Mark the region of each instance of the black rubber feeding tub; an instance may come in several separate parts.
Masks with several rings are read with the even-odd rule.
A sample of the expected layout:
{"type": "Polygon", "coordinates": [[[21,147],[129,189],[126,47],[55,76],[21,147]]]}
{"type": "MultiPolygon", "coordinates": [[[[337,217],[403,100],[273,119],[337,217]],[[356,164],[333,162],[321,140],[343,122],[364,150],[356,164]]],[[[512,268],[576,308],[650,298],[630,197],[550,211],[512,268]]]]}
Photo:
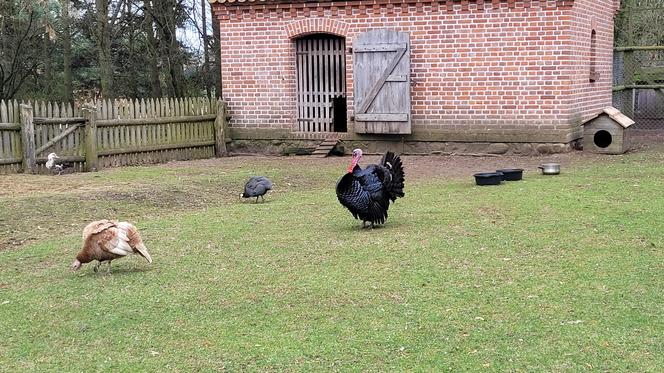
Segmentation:
{"type": "Polygon", "coordinates": [[[522,180],[523,170],[524,169],[500,169],[495,171],[503,174],[503,180],[506,181],[513,181],[522,180]]]}
{"type": "Polygon", "coordinates": [[[487,172],[485,173],[478,173],[474,174],[475,180],[477,185],[500,185],[503,177],[502,173],[498,172],[487,172]]]}

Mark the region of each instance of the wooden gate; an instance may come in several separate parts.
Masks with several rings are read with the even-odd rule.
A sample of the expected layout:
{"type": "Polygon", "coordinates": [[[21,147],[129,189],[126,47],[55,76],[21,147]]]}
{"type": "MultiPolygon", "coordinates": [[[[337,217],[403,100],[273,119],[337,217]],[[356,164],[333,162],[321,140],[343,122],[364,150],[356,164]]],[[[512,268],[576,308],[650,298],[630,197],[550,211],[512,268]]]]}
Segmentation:
{"type": "Polygon", "coordinates": [[[359,34],[353,48],[354,60],[355,133],[402,134],[411,134],[410,87],[410,57],[409,34],[386,29],[378,29],[359,34]]]}
{"type": "Polygon", "coordinates": [[[207,98],[166,98],[143,100],[106,100],[89,103],[87,111],[67,104],[49,103],[32,103],[24,105],[15,100],[6,101],[0,100],[0,174],[17,172],[21,170],[27,173],[44,173],[48,153],[55,152],[62,160],[75,163],[78,170],[92,170],[114,166],[154,163],[173,160],[185,160],[225,155],[228,138],[225,103],[207,98]]]}
{"type": "Polygon", "coordinates": [[[317,34],[295,40],[296,52],[297,102],[297,122],[299,131],[314,132],[332,132],[336,131],[345,132],[346,123],[345,114],[346,110],[345,59],[345,42],[343,38],[331,35],[317,34]],[[338,117],[343,114],[344,118],[335,118],[335,112],[338,117]]]}

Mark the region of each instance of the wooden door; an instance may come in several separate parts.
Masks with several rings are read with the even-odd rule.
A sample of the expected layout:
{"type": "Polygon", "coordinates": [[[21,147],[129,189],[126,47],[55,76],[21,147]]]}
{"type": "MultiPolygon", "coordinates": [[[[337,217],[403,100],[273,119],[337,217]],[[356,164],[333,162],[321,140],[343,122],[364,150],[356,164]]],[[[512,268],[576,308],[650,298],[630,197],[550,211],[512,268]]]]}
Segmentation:
{"type": "Polygon", "coordinates": [[[318,34],[296,39],[296,67],[297,127],[298,131],[313,132],[330,132],[346,130],[345,105],[346,101],[345,68],[345,42],[343,38],[331,35],[318,34]],[[342,118],[335,118],[335,114],[345,116],[342,118]]]}
{"type": "Polygon", "coordinates": [[[354,59],[353,70],[354,74],[355,120],[355,132],[360,133],[395,134],[411,134],[410,87],[410,57],[409,34],[386,29],[370,30],[357,36],[353,47],[354,59]]]}

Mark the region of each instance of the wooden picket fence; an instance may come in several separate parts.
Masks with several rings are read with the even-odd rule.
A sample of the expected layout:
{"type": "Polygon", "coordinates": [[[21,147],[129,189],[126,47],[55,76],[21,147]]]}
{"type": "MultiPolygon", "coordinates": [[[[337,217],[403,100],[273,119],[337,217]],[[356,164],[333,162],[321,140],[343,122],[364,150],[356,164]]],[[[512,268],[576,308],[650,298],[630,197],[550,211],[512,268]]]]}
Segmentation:
{"type": "Polygon", "coordinates": [[[106,167],[164,162],[172,160],[185,160],[222,156],[226,154],[227,128],[225,104],[220,101],[203,98],[162,99],[134,100],[128,99],[102,100],[74,105],[61,103],[37,102],[0,101],[0,174],[17,172],[42,173],[46,172],[44,165],[49,153],[54,152],[67,161],[74,162],[79,171],[91,171],[106,167]]]}

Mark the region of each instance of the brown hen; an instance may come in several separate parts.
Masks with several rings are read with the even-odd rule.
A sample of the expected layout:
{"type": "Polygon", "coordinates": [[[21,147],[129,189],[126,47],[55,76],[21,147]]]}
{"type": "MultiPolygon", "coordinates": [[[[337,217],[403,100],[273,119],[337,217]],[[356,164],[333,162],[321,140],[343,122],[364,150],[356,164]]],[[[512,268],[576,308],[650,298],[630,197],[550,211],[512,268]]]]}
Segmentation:
{"type": "Polygon", "coordinates": [[[136,253],[142,256],[150,263],[152,263],[152,259],[146,247],[143,243],[139,233],[135,226],[127,222],[120,222],[112,220],[99,220],[91,223],[86,226],[83,231],[83,246],[76,258],[71,267],[72,270],[78,270],[82,264],[96,260],[98,261],[93,270],[97,272],[102,262],[108,261],[107,273],[109,274],[112,260],[136,253]]]}

